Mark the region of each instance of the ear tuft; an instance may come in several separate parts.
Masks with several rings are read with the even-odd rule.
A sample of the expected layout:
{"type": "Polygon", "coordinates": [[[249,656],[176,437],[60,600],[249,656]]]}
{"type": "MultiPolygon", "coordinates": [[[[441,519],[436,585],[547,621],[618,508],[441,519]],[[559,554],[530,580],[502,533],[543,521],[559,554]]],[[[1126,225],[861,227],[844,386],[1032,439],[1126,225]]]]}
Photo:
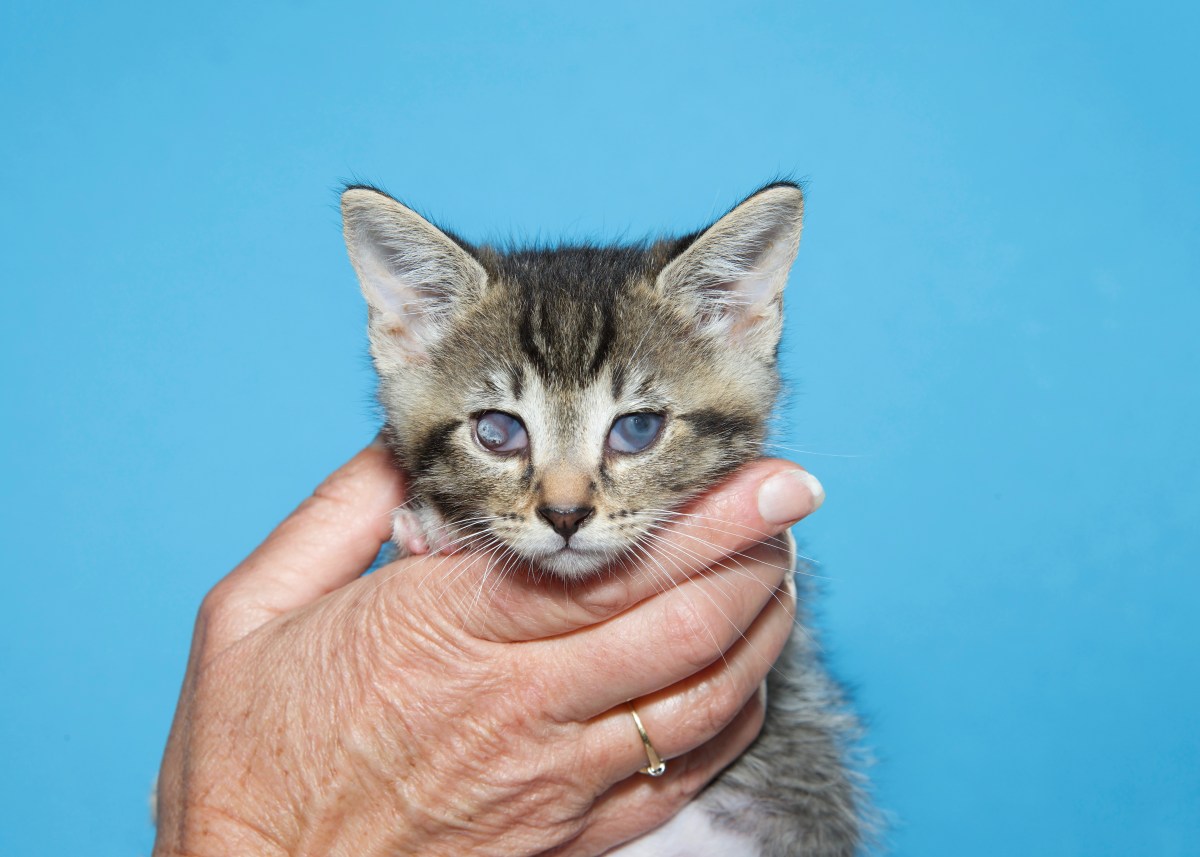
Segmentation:
{"type": "Polygon", "coordinates": [[[751,345],[773,354],[781,327],[781,297],[797,252],[803,223],[803,193],[797,185],[787,182],[772,184],[750,196],[693,239],[681,253],[664,268],[657,279],[660,291],[683,304],[703,330],[714,335],[744,339],[751,345]]]}
{"type": "Polygon", "coordinates": [[[343,192],[341,202],[344,235],[349,254],[371,312],[372,327],[389,333],[404,350],[424,353],[440,333],[446,320],[460,301],[479,296],[486,282],[486,273],[465,246],[404,205],[372,187],[354,186],[343,192]]]}

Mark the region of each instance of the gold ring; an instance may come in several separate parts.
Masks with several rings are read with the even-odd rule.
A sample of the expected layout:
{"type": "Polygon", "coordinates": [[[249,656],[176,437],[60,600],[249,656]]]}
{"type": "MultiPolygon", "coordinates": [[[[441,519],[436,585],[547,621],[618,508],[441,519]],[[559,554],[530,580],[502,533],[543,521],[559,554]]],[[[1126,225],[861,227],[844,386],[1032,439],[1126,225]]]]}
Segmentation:
{"type": "Polygon", "coordinates": [[[666,763],[659,755],[653,746],[646,731],[639,715],[631,702],[629,708],[646,753],[649,765],[640,769],[641,773],[654,777],[662,776],[666,770],[666,763]]]}

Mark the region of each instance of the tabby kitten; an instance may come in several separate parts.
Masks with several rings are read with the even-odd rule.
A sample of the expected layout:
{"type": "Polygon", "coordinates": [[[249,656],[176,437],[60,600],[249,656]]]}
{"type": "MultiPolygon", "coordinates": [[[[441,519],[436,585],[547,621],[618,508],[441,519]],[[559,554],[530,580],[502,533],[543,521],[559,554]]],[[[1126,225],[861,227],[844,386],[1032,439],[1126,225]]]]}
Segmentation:
{"type": "MultiPolygon", "coordinates": [[[[621,561],[677,507],[759,453],[779,386],[776,354],[782,326],[782,294],[800,239],[804,199],[798,186],[782,181],[759,190],[702,232],[649,244],[505,250],[468,244],[372,187],[353,186],[341,196],[346,243],[369,307],[369,334],[390,445],[410,476],[411,504],[396,515],[396,542],[410,553],[457,544],[503,548],[535,570],[576,578],[621,561]]],[[[755,744],[673,821],[614,852],[624,855],[853,855],[860,844],[859,790],[844,761],[855,724],[814,655],[811,634],[797,632],[769,682],[767,723],[755,744]]]]}

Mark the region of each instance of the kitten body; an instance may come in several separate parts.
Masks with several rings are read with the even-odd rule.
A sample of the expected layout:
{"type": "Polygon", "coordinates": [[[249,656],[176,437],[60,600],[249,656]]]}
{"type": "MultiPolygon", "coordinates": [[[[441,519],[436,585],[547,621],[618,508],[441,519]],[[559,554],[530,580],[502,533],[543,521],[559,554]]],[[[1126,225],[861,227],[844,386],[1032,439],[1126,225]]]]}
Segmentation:
{"type": "MultiPolygon", "coordinates": [[[[351,187],[342,196],[347,247],[369,305],[369,337],[386,417],[385,437],[410,477],[411,504],[396,515],[396,541],[407,552],[456,548],[493,551],[500,573],[524,567],[569,578],[625,566],[686,501],[759,454],[779,385],[776,354],[782,323],[782,292],[800,240],[803,198],[795,184],[780,183],[761,189],[705,230],[681,238],[628,246],[580,246],[505,251],[469,245],[374,188],[351,187]]],[[[671,823],[613,852],[625,855],[853,855],[860,844],[861,801],[856,778],[844,762],[856,727],[818,661],[811,634],[797,632],[769,681],[767,721],[755,744],[671,823]]]]}

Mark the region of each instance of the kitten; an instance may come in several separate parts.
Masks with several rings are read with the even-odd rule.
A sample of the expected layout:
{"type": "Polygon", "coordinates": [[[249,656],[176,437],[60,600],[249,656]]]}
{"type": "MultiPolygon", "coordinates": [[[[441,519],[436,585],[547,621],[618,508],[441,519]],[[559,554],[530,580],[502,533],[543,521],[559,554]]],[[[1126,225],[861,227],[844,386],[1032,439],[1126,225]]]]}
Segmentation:
{"type": "MultiPolygon", "coordinates": [[[[669,512],[759,454],[779,386],[777,352],[782,324],[782,294],[800,239],[804,199],[798,186],[783,181],[760,189],[702,232],[648,244],[504,250],[470,245],[372,187],[352,186],[342,196],[345,239],[369,307],[369,337],[386,418],[385,436],[410,478],[411,505],[397,514],[395,542],[410,553],[456,546],[503,547],[530,567],[570,579],[622,562],[648,533],[670,522],[669,512]]],[[[856,725],[816,658],[811,634],[798,632],[769,680],[767,723],[754,745],[668,825],[616,850],[620,855],[853,855],[861,843],[859,780],[845,763],[856,725]]]]}

